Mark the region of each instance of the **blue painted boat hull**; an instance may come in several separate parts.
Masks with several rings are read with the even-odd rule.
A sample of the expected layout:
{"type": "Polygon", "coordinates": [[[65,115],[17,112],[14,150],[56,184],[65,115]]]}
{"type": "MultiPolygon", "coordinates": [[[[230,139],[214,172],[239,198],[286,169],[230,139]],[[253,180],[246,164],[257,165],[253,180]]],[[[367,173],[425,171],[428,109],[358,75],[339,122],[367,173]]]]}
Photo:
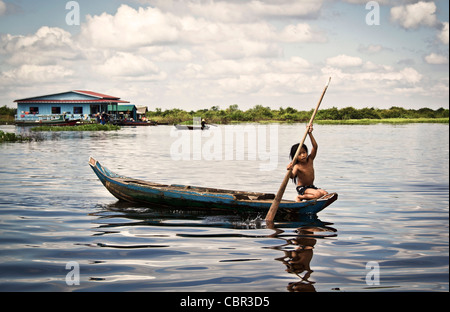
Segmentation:
{"type": "MultiPolygon", "coordinates": [[[[271,194],[227,190],[199,187],[179,185],[167,185],[149,182],[118,175],[102,165],[91,157],[89,164],[97,176],[110,193],[117,198],[128,202],[150,204],[161,206],[176,207],[179,209],[199,209],[218,210],[253,211],[266,213],[269,209],[273,201],[275,195],[271,194]]],[[[323,198],[307,201],[299,202],[282,200],[279,205],[279,210],[314,215],[324,209],[339,198],[337,193],[331,193],[323,198]]]]}

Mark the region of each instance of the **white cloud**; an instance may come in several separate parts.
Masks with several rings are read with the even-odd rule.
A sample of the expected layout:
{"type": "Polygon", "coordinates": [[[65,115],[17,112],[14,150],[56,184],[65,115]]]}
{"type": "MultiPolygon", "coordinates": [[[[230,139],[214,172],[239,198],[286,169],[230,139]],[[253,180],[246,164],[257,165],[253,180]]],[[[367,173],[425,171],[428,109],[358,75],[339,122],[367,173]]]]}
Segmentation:
{"type": "MultiPolygon", "coordinates": [[[[184,62],[192,60],[193,56],[193,55],[191,51],[184,48],[183,48],[178,51],[172,49],[168,47],[163,47],[160,52],[152,56],[152,60],[166,62],[164,61],[179,62],[184,62]]],[[[142,50],[145,51],[145,48],[142,50]]]]}
{"type": "Polygon", "coordinates": [[[434,2],[427,2],[421,1],[415,4],[411,4],[404,6],[398,6],[391,8],[391,20],[399,23],[403,27],[407,29],[412,29],[417,28],[420,26],[428,26],[432,27],[437,25],[438,21],[436,15],[436,6],[434,2]]]}
{"type": "Polygon", "coordinates": [[[72,44],[71,35],[67,32],[60,28],[53,27],[43,26],[34,34],[25,36],[21,35],[9,35],[11,34],[2,35],[0,43],[0,53],[14,53],[21,50],[26,49],[32,48],[43,49],[58,48],[72,44]]]}
{"type": "Polygon", "coordinates": [[[59,28],[44,26],[37,30],[35,34],[25,35],[15,35],[5,34],[0,37],[0,55],[6,56],[0,79],[3,85],[19,85],[52,83],[71,77],[75,72],[68,63],[80,56],[71,37],[71,34],[59,28]]]}
{"type": "Polygon", "coordinates": [[[251,11],[253,11],[256,15],[265,16],[292,17],[315,17],[319,13],[322,6],[322,0],[292,0],[288,1],[284,0],[285,1],[253,1],[249,2],[248,7],[251,11]]]}
{"type": "Polygon", "coordinates": [[[227,78],[219,79],[217,82],[224,94],[231,92],[241,94],[253,94],[259,92],[264,86],[264,82],[256,77],[252,75],[239,75],[238,77],[232,78],[227,78]]]}
{"type": "MultiPolygon", "coordinates": [[[[210,49],[216,45],[215,55],[228,57],[230,48],[235,47],[236,53],[231,53],[231,57],[258,56],[267,55],[272,56],[278,52],[272,43],[281,42],[287,43],[302,42],[326,42],[326,35],[322,32],[312,28],[308,23],[301,23],[286,26],[280,31],[266,21],[258,20],[246,20],[240,23],[229,22],[229,18],[223,17],[216,19],[210,18],[216,14],[227,15],[228,10],[232,15],[246,14],[245,8],[254,6],[259,9],[251,8],[251,12],[258,11],[261,15],[266,7],[276,7],[272,4],[263,4],[256,1],[244,3],[210,2],[206,4],[189,2],[187,6],[191,11],[192,15],[185,14],[175,15],[157,8],[140,8],[136,10],[126,5],[122,5],[114,15],[104,13],[98,16],[87,16],[86,22],[82,26],[81,37],[87,46],[128,51],[136,48],[174,44],[201,45],[213,45],[206,48],[210,49]],[[224,47],[225,43],[229,48],[224,47]]],[[[316,2],[305,0],[307,7],[321,7],[316,2]]],[[[289,3],[296,14],[300,14],[297,4],[289,3]]],[[[273,14],[282,14],[282,11],[277,11],[273,14]]],[[[306,14],[310,10],[304,8],[306,14]]],[[[283,7],[288,4],[279,4],[283,7]]]]}
{"type": "Polygon", "coordinates": [[[443,43],[447,45],[449,45],[449,22],[445,22],[442,24],[442,28],[441,31],[438,35],[439,40],[443,43]]]}
{"type": "MultiPolygon", "coordinates": [[[[266,21],[254,21],[241,23],[227,22],[225,17],[216,21],[204,16],[198,17],[199,13],[193,14],[180,13],[176,15],[159,8],[134,9],[123,4],[113,16],[105,13],[98,16],[88,16],[86,21],[82,26],[80,41],[86,49],[83,53],[93,49],[109,49],[130,52],[131,50],[143,53],[150,50],[165,48],[165,54],[157,54],[151,53],[151,57],[158,60],[170,59],[190,60],[195,55],[203,55],[207,60],[230,59],[238,59],[256,57],[272,58],[282,55],[281,43],[310,42],[326,42],[325,34],[313,29],[307,24],[288,25],[280,31],[266,21]],[[170,46],[177,46],[183,53],[178,55],[170,46]]],[[[211,2],[202,6],[198,3],[184,2],[187,8],[194,11],[205,10],[212,5],[211,14],[223,7],[232,7],[238,5],[237,3],[218,2],[211,2]]],[[[236,12],[247,12],[241,9],[236,12]]]]}
{"type": "Polygon", "coordinates": [[[435,65],[439,65],[448,64],[448,57],[446,56],[433,53],[430,54],[425,57],[425,61],[429,64],[435,65]]]}
{"type": "Polygon", "coordinates": [[[159,8],[163,11],[172,13],[181,16],[189,12],[191,15],[220,23],[249,23],[269,17],[282,18],[288,17],[309,18],[316,18],[319,14],[323,4],[323,0],[279,0],[275,1],[271,0],[241,0],[237,1],[219,0],[214,1],[206,0],[194,1],[196,0],[140,0],[140,4],[147,4],[159,8]]]}
{"type": "Polygon", "coordinates": [[[313,29],[309,24],[305,23],[300,23],[296,25],[288,25],[278,34],[276,36],[280,41],[293,43],[296,42],[316,42],[323,43],[327,41],[325,34],[319,31],[313,29]]]}
{"type": "Polygon", "coordinates": [[[96,67],[100,74],[108,76],[114,76],[128,79],[155,80],[161,80],[166,78],[167,74],[163,72],[152,62],[145,57],[124,52],[117,52],[115,55],[107,59],[103,64],[96,66],[96,67]]]}
{"type": "Polygon", "coordinates": [[[67,78],[72,75],[74,72],[59,65],[42,66],[40,65],[32,65],[24,64],[17,68],[1,73],[0,80],[1,84],[10,85],[25,85],[42,84],[54,82],[67,78]]]}
{"type": "Polygon", "coordinates": [[[392,49],[382,46],[384,45],[376,44],[370,44],[366,46],[365,45],[361,45],[358,47],[358,51],[362,53],[369,54],[376,54],[385,51],[391,51],[392,49]]]}
{"type": "Polygon", "coordinates": [[[326,61],[327,65],[335,67],[343,68],[348,67],[357,67],[362,65],[363,64],[363,60],[362,59],[358,57],[354,57],[342,54],[334,57],[328,58],[326,61]]]}
{"type": "Polygon", "coordinates": [[[335,85],[335,94],[346,95],[358,93],[358,89],[366,95],[372,94],[376,97],[384,95],[388,96],[392,95],[395,90],[411,90],[413,89],[417,91],[421,88],[421,94],[427,93],[426,87],[422,85],[418,86],[423,79],[423,75],[415,69],[410,67],[400,68],[395,68],[388,66],[372,64],[369,66],[365,66],[357,71],[346,71],[345,69],[328,66],[321,69],[324,75],[333,77],[333,85],[335,85]]]}
{"type": "Polygon", "coordinates": [[[106,13],[96,16],[87,15],[86,22],[82,24],[81,32],[80,36],[86,45],[93,46],[97,48],[112,48],[120,50],[133,50],[138,47],[156,45],[160,45],[175,42],[180,39],[180,29],[181,25],[176,17],[169,14],[165,14],[156,8],[140,8],[136,10],[126,5],[121,5],[114,16],[106,13]]]}
{"type": "Polygon", "coordinates": [[[59,28],[43,26],[35,34],[27,35],[12,35],[8,34],[0,36],[0,54],[9,56],[7,63],[14,66],[19,66],[23,64],[44,65],[50,65],[67,60],[72,60],[80,56],[79,50],[77,52],[76,43],[71,39],[71,34],[59,28]]]}
{"type": "Polygon", "coordinates": [[[6,12],[6,8],[7,10],[6,3],[5,5],[4,1],[0,0],[0,16],[4,15],[6,12]]]}

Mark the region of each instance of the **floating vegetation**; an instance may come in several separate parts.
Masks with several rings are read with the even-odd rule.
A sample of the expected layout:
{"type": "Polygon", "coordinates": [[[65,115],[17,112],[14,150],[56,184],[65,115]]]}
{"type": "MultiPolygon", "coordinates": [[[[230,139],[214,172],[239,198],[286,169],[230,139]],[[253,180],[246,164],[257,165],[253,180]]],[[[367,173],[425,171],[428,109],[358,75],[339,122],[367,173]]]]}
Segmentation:
{"type": "Polygon", "coordinates": [[[32,135],[18,135],[14,133],[12,133],[4,132],[0,130],[0,143],[7,142],[26,142],[37,141],[41,141],[43,140],[42,136],[36,134],[32,135]]]}

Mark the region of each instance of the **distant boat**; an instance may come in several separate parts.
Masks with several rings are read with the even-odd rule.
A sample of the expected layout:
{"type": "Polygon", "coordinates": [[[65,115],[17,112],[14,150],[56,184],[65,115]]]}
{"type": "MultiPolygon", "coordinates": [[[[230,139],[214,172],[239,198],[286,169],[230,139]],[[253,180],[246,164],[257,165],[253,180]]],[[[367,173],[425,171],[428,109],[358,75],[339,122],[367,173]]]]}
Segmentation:
{"type": "MultiPolygon", "coordinates": [[[[266,213],[269,209],[275,196],[274,194],[226,190],[202,187],[179,185],[169,185],[154,183],[122,176],[119,175],[102,166],[98,161],[91,157],[88,163],[102,183],[112,195],[119,199],[127,202],[149,204],[167,207],[177,207],[177,209],[192,209],[196,208],[210,210],[225,210],[261,212],[266,213]]],[[[338,199],[338,194],[334,193],[330,193],[322,198],[313,200],[298,202],[287,200],[281,200],[279,207],[280,211],[296,212],[300,214],[314,215],[321,211],[338,199]]]]}
{"type": "Polygon", "coordinates": [[[207,125],[203,127],[198,125],[175,125],[175,127],[179,130],[207,130],[211,127],[207,125]]]}

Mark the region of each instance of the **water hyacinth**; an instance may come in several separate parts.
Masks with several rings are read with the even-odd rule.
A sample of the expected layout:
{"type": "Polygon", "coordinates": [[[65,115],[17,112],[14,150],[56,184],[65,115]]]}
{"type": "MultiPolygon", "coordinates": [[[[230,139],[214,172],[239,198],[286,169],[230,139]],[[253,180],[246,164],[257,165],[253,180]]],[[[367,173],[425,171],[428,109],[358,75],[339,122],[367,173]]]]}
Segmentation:
{"type": "Polygon", "coordinates": [[[4,132],[0,130],[0,143],[7,142],[22,142],[39,141],[43,140],[41,136],[34,134],[36,135],[18,135],[14,133],[12,133],[4,132]]]}

